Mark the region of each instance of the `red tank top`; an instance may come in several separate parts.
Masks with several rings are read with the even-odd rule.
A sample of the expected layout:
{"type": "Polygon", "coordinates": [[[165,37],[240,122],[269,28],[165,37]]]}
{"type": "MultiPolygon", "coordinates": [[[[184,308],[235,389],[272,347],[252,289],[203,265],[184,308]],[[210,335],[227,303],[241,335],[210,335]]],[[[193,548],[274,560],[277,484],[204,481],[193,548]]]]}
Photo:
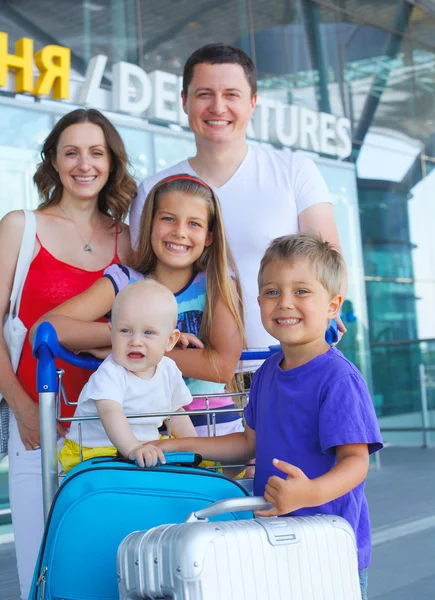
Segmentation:
{"type": "MultiPolygon", "coordinates": [[[[60,304],[85,291],[103,275],[105,269],[97,271],[88,271],[72,266],[57,259],[44,248],[37,235],[37,239],[40,244],[40,250],[32,262],[24,285],[19,315],[26,328],[30,329],[40,317],[60,304]]],[[[24,344],[22,354],[17,373],[17,379],[27,393],[36,403],[40,400],[36,391],[36,361],[32,355],[32,348],[27,338],[24,344]]],[[[56,366],[65,370],[64,383],[67,396],[70,401],[76,401],[83,387],[89,378],[91,371],[75,367],[58,360],[56,366]]],[[[76,407],[70,407],[62,403],[61,413],[63,417],[73,416],[76,407]]],[[[111,264],[121,261],[118,256],[118,228],[115,234],[115,252],[111,264]]]]}

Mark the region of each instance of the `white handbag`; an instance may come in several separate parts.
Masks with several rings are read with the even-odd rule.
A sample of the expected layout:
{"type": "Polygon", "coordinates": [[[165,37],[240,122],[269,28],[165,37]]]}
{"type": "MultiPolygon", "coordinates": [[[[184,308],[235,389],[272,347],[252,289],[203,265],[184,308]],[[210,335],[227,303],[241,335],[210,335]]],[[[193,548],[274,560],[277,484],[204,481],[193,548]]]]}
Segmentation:
{"type": "MultiPolygon", "coordinates": [[[[36,217],[33,211],[27,210],[23,210],[25,218],[25,225],[10,299],[9,313],[5,316],[3,326],[3,334],[6,345],[8,349],[10,359],[13,370],[17,371],[25,339],[28,331],[18,316],[20,307],[22,291],[32,259],[34,249],[36,234],[36,217]]],[[[9,407],[5,399],[0,394],[0,460],[7,455],[8,445],[10,412],[9,407]]]]}

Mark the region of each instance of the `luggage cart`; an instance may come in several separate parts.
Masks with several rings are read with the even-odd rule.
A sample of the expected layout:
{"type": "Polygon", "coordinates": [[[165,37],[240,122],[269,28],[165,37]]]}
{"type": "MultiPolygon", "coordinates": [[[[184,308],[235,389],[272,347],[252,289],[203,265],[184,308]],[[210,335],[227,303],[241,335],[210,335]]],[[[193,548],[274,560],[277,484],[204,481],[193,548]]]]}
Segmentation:
{"type": "MultiPolygon", "coordinates": [[[[40,414],[41,455],[42,467],[44,520],[47,520],[53,500],[59,485],[58,472],[56,420],[70,422],[76,420],[94,419],[98,417],[77,418],[60,418],[60,408],[62,400],[68,405],[76,405],[78,402],[70,402],[64,391],[62,379],[64,371],[56,369],[56,359],[60,359],[72,365],[90,370],[96,370],[102,361],[88,355],[77,355],[61,346],[54,328],[50,323],[44,322],[37,329],[33,343],[33,354],[38,361],[37,368],[37,390],[39,394],[40,414]]],[[[185,415],[207,414],[209,434],[215,434],[216,412],[241,413],[244,407],[209,409],[209,400],[214,397],[239,397],[246,403],[248,391],[201,395],[206,401],[206,411],[185,411],[185,415]]],[[[241,360],[257,361],[266,359],[273,353],[280,350],[280,345],[264,349],[254,349],[244,351],[241,356],[241,360]]],[[[172,412],[130,415],[129,419],[146,416],[158,416],[169,420],[168,434],[170,437],[170,418],[178,413],[172,412]]]]}
{"type": "MultiPolygon", "coordinates": [[[[93,357],[78,356],[61,347],[52,324],[44,323],[39,326],[34,338],[34,356],[38,359],[37,374],[37,388],[40,400],[41,444],[45,530],[35,570],[30,596],[31,600],[47,600],[55,598],[118,598],[117,572],[114,568],[117,550],[123,539],[133,531],[150,529],[166,523],[181,523],[193,509],[198,519],[203,509],[209,510],[220,500],[230,501],[227,514],[218,519],[240,521],[242,527],[253,520],[252,510],[259,507],[265,508],[264,499],[251,497],[245,486],[221,474],[198,468],[195,454],[181,453],[175,456],[167,455],[167,464],[142,470],[129,461],[105,457],[86,460],[71,470],[58,490],[58,472],[56,427],[57,411],[62,399],[62,373],[56,371],[57,358],[83,368],[95,370],[101,362],[93,357]],[[120,495],[125,509],[118,512],[120,495]]],[[[278,347],[243,352],[241,359],[258,361],[268,358],[278,347]]],[[[211,409],[204,411],[186,411],[187,415],[207,412],[210,427],[214,429],[215,413],[219,410],[242,412],[240,407],[225,409],[211,409]]],[[[355,545],[350,531],[353,586],[358,592],[355,545]]],[[[347,593],[339,600],[356,600],[358,595],[347,593]]],[[[160,413],[152,416],[170,417],[176,413],[160,413]]],[[[228,393],[231,398],[238,393],[228,393]]],[[[218,518],[219,511],[211,518],[218,518]]],[[[135,417],[151,415],[131,415],[135,417]]]]}

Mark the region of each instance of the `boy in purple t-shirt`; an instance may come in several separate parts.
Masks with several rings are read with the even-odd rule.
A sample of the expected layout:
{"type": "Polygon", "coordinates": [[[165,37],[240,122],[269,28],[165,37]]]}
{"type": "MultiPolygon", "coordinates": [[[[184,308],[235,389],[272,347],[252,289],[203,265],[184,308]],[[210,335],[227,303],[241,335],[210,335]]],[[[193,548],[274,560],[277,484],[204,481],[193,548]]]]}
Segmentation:
{"type": "Polygon", "coordinates": [[[356,535],[362,595],[363,600],[367,597],[367,569],[370,563],[371,541],[368,507],[364,492],[364,483],[369,464],[369,454],[382,448],[382,440],[373,405],[366,385],[359,371],[340,352],[324,340],[331,319],[339,312],[343,299],[340,290],[345,268],[341,254],[315,235],[297,234],[274,239],[263,257],[258,276],[261,317],[264,328],[280,342],[282,351],[269,358],[254,375],[248,404],[245,410],[246,428],[244,432],[214,438],[166,440],[159,444],[162,450],[194,451],[211,460],[232,461],[247,460],[256,457],[254,492],[275,505],[271,510],[258,512],[262,516],[286,515],[335,514],[344,517],[352,526],[356,535]]]}

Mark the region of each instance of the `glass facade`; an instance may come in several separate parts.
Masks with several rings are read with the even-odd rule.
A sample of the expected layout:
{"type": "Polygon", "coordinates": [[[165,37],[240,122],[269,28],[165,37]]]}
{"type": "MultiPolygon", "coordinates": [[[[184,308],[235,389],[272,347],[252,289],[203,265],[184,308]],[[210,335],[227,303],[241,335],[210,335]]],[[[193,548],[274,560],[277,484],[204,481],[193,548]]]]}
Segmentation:
{"type": "Polygon", "coordinates": [[[54,43],[71,49],[70,98],[57,101],[15,93],[13,74],[0,90],[0,216],[16,208],[37,206],[38,199],[32,181],[41,143],[57,118],[84,102],[107,111],[125,141],[137,181],[195,153],[195,145],[178,100],[183,63],[193,50],[212,41],[224,41],[242,47],[256,63],[259,79],[259,103],[249,131],[250,143],[272,143],[285,152],[288,146],[310,152],[326,180],[330,190],[349,273],[349,290],[342,312],[348,331],[339,346],[367,377],[386,441],[419,444],[421,432],[388,431],[393,428],[419,427],[422,421],[421,398],[428,396],[427,424],[435,426],[435,402],[431,369],[435,363],[435,243],[433,235],[435,176],[435,3],[396,0],[227,0],[217,3],[206,0],[154,1],[118,0],[13,0],[4,0],[0,7],[0,31],[8,35],[8,53],[15,54],[15,42],[24,37],[32,38],[35,52],[54,43]],[[136,72],[115,102],[116,76],[120,63],[137,66],[150,77],[136,72]],[[331,127],[347,129],[351,140],[348,151],[329,138],[331,127]],[[137,112],[124,107],[152,89],[154,94],[147,109],[137,112]],[[83,95],[99,55],[105,57],[99,79],[93,79],[94,92],[83,95]],[[427,395],[421,385],[421,363],[427,368],[427,395]]]}

